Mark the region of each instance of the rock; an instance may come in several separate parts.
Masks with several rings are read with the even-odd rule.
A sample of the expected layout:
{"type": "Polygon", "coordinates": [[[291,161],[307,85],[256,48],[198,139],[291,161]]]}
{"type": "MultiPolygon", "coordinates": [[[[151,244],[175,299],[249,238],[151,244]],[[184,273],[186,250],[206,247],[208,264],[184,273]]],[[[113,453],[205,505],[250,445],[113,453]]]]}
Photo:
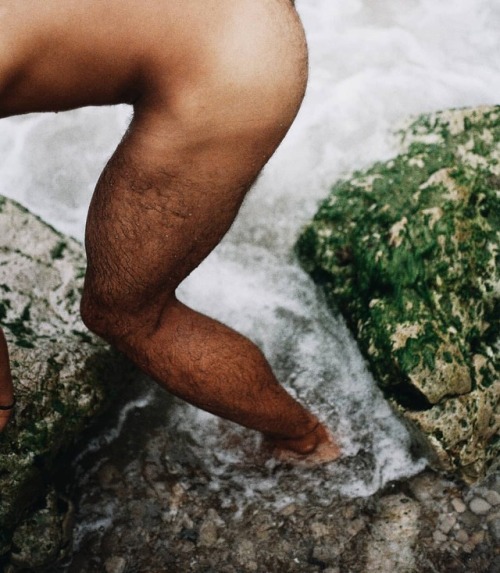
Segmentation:
{"type": "Polygon", "coordinates": [[[458,530],[455,536],[455,538],[459,543],[463,545],[469,541],[469,536],[465,530],[461,529],[459,530],[458,530]]]}
{"type": "Polygon", "coordinates": [[[256,555],[255,551],[255,547],[253,543],[249,540],[243,539],[238,545],[236,549],[236,555],[240,564],[244,565],[249,566],[255,562],[256,555]]]}
{"type": "Polygon", "coordinates": [[[106,573],[124,573],[127,564],[126,560],[122,557],[113,556],[109,558],[105,561],[105,569],[106,573]]]}
{"type": "Polygon", "coordinates": [[[74,510],[73,505],[69,502],[63,505],[55,490],[51,488],[44,501],[42,507],[36,509],[17,525],[12,537],[12,550],[10,559],[12,564],[22,568],[29,564],[30,569],[42,568],[71,554],[72,519],[74,510]]]}
{"type": "Polygon", "coordinates": [[[381,500],[381,511],[372,525],[370,542],[367,548],[367,561],[365,567],[366,571],[377,572],[398,571],[398,573],[410,573],[415,571],[415,558],[413,549],[416,542],[419,530],[418,520],[420,510],[418,504],[409,498],[402,495],[392,495],[381,500]]]}
{"type": "Polygon", "coordinates": [[[491,508],[491,505],[483,499],[479,497],[474,497],[469,504],[469,508],[474,514],[479,515],[484,515],[488,513],[491,508]]]}
{"type": "Polygon", "coordinates": [[[15,417],[0,436],[0,560],[12,550],[12,564],[32,570],[63,558],[70,534],[68,517],[61,514],[61,507],[70,507],[59,499],[51,483],[51,476],[57,457],[76,441],[83,430],[112,397],[111,388],[124,380],[131,368],[124,360],[87,332],[79,317],[79,298],[83,280],[85,260],[82,246],[74,240],[61,235],[13,201],[0,197],[0,322],[8,340],[17,403],[15,417]]]}
{"type": "Polygon", "coordinates": [[[496,518],[488,522],[488,525],[489,531],[491,535],[495,542],[495,543],[500,544],[500,518],[496,518]]]}
{"type": "Polygon", "coordinates": [[[468,481],[476,481],[499,452],[500,398],[499,362],[495,346],[498,336],[498,279],[495,274],[499,247],[500,131],[500,106],[442,112],[420,117],[402,132],[402,153],[388,162],[377,164],[345,181],[335,184],[313,220],[304,230],[297,244],[297,252],[304,267],[323,286],[330,304],[342,312],[355,335],[379,384],[395,408],[405,419],[435,467],[455,472],[468,481]]]}
{"type": "Polygon", "coordinates": [[[218,529],[217,525],[213,519],[207,517],[202,523],[200,527],[198,542],[200,546],[208,547],[212,547],[217,543],[218,537],[218,529]]]}
{"type": "Polygon", "coordinates": [[[455,512],[460,513],[462,513],[466,511],[466,507],[465,503],[460,499],[458,498],[454,498],[451,500],[451,504],[455,512]]]}
{"type": "Polygon", "coordinates": [[[484,497],[487,502],[491,505],[493,506],[500,505],[500,494],[493,490],[492,490],[485,492],[484,497]]]}
{"type": "Polygon", "coordinates": [[[441,517],[440,521],[439,526],[440,531],[445,534],[448,534],[454,526],[456,522],[456,518],[452,515],[446,515],[446,514],[441,517]]]}

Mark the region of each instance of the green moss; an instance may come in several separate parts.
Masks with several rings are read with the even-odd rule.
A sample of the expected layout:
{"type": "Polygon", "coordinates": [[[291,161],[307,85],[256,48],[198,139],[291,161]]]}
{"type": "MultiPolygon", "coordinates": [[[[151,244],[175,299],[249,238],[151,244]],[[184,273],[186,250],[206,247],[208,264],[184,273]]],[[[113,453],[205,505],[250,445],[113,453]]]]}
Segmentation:
{"type": "Polygon", "coordinates": [[[7,309],[10,305],[10,302],[8,301],[3,301],[5,302],[0,302],[0,321],[1,321],[6,318],[7,314],[7,309]]]}
{"type": "Polygon", "coordinates": [[[422,396],[431,403],[476,389],[476,374],[472,356],[478,354],[487,357],[487,366],[481,370],[483,388],[492,387],[496,368],[493,364],[491,346],[499,336],[499,303],[494,274],[498,266],[500,215],[500,178],[492,168],[500,136],[500,108],[451,112],[420,117],[402,134],[406,147],[402,154],[387,162],[375,164],[364,172],[355,172],[351,179],[337,182],[299,238],[296,251],[303,266],[325,290],[329,303],[343,313],[382,388],[406,408],[411,408],[411,399],[415,399],[415,410],[422,407],[422,396]],[[414,324],[419,324],[418,334],[409,334],[414,324]],[[435,142],[428,143],[430,134],[435,142]]]}
{"type": "Polygon", "coordinates": [[[66,241],[62,240],[60,240],[51,251],[50,253],[51,257],[53,260],[60,259],[62,258],[67,247],[67,245],[66,241]]]}

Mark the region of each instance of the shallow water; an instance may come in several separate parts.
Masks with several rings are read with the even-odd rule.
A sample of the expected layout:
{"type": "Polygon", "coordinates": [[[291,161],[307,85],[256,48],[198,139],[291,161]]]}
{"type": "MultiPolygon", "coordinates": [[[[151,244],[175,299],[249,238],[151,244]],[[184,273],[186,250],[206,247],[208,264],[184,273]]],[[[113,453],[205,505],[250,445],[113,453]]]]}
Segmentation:
{"type": "MultiPolygon", "coordinates": [[[[108,458],[124,456],[119,440],[127,440],[127,432],[140,430],[144,434],[135,447],[144,448],[148,440],[167,440],[173,460],[182,451],[188,466],[197,465],[211,478],[211,490],[225,500],[235,499],[241,507],[256,496],[275,506],[285,505],[292,494],[315,503],[327,503],[332,495],[370,495],[389,481],[417,473],[426,462],[411,456],[408,435],[384,402],[342,320],[330,314],[318,292],[293,259],[292,248],[299,231],[335,179],[394,153],[393,127],[410,115],[444,108],[496,103],[500,89],[499,47],[500,3],[487,0],[407,0],[397,3],[386,0],[353,0],[347,3],[330,0],[299,0],[296,4],[305,24],[310,50],[310,82],[302,110],[284,142],[263,173],[225,240],[180,289],[180,299],[249,335],[265,351],[281,381],[336,430],[346,456],[341,462],[315,471],[281,469],[272,462],[258,466],[247,453],[257,450],[257,436],[233,427],[176,400],[166,404],[153,389],[125,408],[120,432],[113,430],[92,445],[93,452],[80,457],[82,482],[99,467],[99,447],[108,458]],[[125,414],[142,412],[141,423],[135,427],[125,414]],[[166,408],[164,417],[158,411],[159,404],[166,408]],[[235,440],[244,447],[230,447],[235,440]]],[[[86,109],[63,114],[33,115],[0,122],[0,193],[13,197],[63,231],[82,239],[86,209],[97,177],[128,123],[130,109],[123,107],[111,109],[86,109]]],[[[92,524],[90,518],[77,525],[81,540],[87,528],[112,526],[112,507],[105,520],[101,515],[92,524]]],[[[127,454],[131,463],[137,453],[132,447],[127,454]]]]}

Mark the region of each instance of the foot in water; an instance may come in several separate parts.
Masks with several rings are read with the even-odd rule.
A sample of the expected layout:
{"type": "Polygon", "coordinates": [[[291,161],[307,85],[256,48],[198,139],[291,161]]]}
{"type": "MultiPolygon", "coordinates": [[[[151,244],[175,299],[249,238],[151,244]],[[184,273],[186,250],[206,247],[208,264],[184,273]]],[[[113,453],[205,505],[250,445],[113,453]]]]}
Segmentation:
{"type": "Polygon", "coordinates": [[[0,432],[4,429],[13,414],[14,401],[12,380],[11,376],[9,362],[7,346],[2,330],[0,328],[0,432]]]}
{"type": "Polygon", "coordinates": [[[310,466],[328,463],[336,460],[341,454],[341,450],[330,431],[323,424],[318,423],[314,430],[300,438],[277,438],[265,437],[265,446],[270,449],[273,456],[281,461],[310,466]]]}

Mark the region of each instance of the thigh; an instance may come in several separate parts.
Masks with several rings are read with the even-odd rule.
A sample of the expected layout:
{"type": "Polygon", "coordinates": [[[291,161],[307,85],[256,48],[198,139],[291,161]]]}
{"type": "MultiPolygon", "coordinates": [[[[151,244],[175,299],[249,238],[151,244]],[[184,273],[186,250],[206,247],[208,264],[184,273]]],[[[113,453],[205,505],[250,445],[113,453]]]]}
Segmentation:
{"type": "Polygon", "coordinates": [[[2,0],[0,4],[0,117],[36,111],[59,111],[90,105],[101,105],[131,102],[140,94],[141,65],[147,45],[147,25],[144,21],[151,17],[146,3],[112,0],[2,0]]]}
{"type": "Polygon", "coordinates": [[[201,144],[193,149],[164,134],[159,136],[152,126],[149,116],[146,122],[134,118],[128,132],[101,175],[91,202],[86,229],[86,245],[88,264],[85,287],[96,300],[114,310],[119,316],[142,313],[149,307],[155,313],[173,294],[177,286],[210,252],[220,241],[231,225],[245,196],[259,169],[242,169],[241,173],[223,169],[227,159],[216,145],[201,144]]]}

